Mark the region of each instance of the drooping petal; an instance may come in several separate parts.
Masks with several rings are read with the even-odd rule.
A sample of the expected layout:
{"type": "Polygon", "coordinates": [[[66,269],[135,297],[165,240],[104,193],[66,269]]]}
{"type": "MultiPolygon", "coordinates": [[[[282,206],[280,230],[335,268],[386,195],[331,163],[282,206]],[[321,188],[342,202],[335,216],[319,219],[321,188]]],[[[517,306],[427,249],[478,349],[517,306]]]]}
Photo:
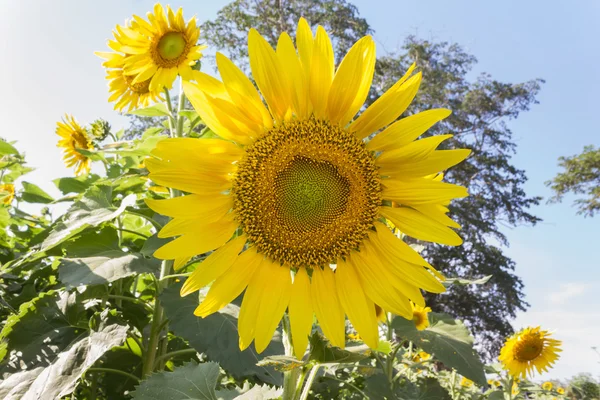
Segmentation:
{"type": "Polygon", "coordinates": [[[185,296],[200,289],[221,276],[224,273],[232,266],[246,242],[246,237],[242,235],[232,240],[212,253],[203,261],[198,266],[185,282],[180,291],[181,296],[185,296]]]}
{"type": "Polygon", "coordinates": [[[331,342],[335,346],[344,348],[345,344],[345,336],[344,313],[339,302],[336,289],[334,273],[327,265],[324,269],[318,268],[313,269],[311,288],[312,305],[321,327],[325,335],[331,342]]]}
{"type": "Polygon", "coordinates": [[[440,223],[453,228],[459,229],[462,227],[458,223],[453,220],[447,215],[446,215],[449,210],[445,207],[441,205],[431,204],[426,204],[424,205],[412,206],[417,210],[440,223]]]}
{"type": "Polygon", "coordinates": [[[467,197],[468,193],[466,188],[458,185],[430,180],[425,179],[405,180],[401,180],[394,178],[391,178],[381,181],[385,187],[382,193],[382,197],[387,200],[395,201],[399,204],[412,206],[426,204],[439,204],[457,198],[467,197]]]}
{"type": "Polygon", "coordinates": [[[254,339],[256,326],[264,289],[269,285],[269,281],[264,279],[261,273],[262,268],[267,260],[262,260],[260,264],[256,268],[256,272],[251,279],[245,292],[242,302],[238,319],[239,345],[240,350],[243,351],[249,346],[254,339]]]}
{"type": "Polygon", "coordinates": [[[402,177],[413,178],[424,177],[433,173],[445,170],[463,161],[471,154],[471,150],[467,149],[457,149],[453,150],[442,150],[434,151],[429,155],[423,159],[410,162],[397,163],[396,165],[387,165],[380,169],[380,174],[385,176],[396,177],[402,177]]]}
{"type": "Polygon", "coordinates": [[[289,306],[289,314],[293,344],[296,358],[302,359],[308,344],[308,338],[311,332],[313,323],[313,311],[311,295],[311,285],[309,276],[304,268],[300,268],[294,277],[294,281],[291,290],[291,294],[289,306]]]}
{"type": "Polygon", "coordinates": [[[262,262],[263,256],[257,253],[255,248],[250,248],[240,255],[226,273],[222,275],[214,282],[202,303],[195,309],[194,314],[201,317],[205,317],[221,309],[232,301],[246,288],[260,263],[262,262]]]}
{"type": "Polygon", "coordinates": [[[392,168],[400,164],[406,164],[411,163],[425,159],[429,155],[434,152],[437,147],[444,141],[452,137],[454,135],[447,134],[445,135],[437,135],[413,142],[391,151],[385,151],[376,159],[377,165],[384,167],[392,168]]]}
{"type": "Polygon", "coordinates": [[[378,327],[374,303],[364,293],[361,282],[352,264],[338,261],[335,274],[337,293],[342,307],[355,328],[368,346],[372,348],[377,348],[379,340],[378,327]]]}

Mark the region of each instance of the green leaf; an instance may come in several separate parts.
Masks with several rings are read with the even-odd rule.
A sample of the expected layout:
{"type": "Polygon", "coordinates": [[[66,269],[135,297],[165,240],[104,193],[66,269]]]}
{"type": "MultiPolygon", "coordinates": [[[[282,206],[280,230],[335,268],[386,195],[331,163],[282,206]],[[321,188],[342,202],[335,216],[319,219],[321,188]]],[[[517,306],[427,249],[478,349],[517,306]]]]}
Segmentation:
{"type": "Polygon", "coordinates": [[[321,364],[337,364],[354,363],[368,357],[366,353],[348,351],[334,346],[331,346],[329,341],[324,336],[318,332],[314,332],[310,338],[310,352],[309,359],[317,362],[321,364]]]}
{"type": "Polygon", "coordinates": [[[282,355],[278,355],[274,356],[269,356],[264,358],[256,364],[262,366],[270,366],[274,367],[277,371],[289,371],[298,368],[302,367],[307,363],[297,360],[295,357],[282,355]]]}
{"type": "Polygon", "coordinates": [[[192,362],[169,372],[163,372],[154,374],[143,381],[141,383],[132,394],[133,400],[184,400],[188,399],[199,400],[217,400],[215,389],[219,375],[219,365],[212,362],[199,364],[192,362]]]}
{"type": "Polygon", "coordinates": [[[92,332],[88,335],[80,335],[73,341],[47,365],[39,366],[33,369],[12,374],[0,383],[0,398],[7,400],[23,400],[56,399],[61,398],[73,392],[82,373],[90,367],[110,348],[120,345],[126,339],[127,327],[122,325],[113,324],[104,326],[97,331],[92,332]]]}
{"type": "Polygon", "coordinates": [[[63,218],[56,223],[53,230],[43,242],[38,252],[42,252],[52,248],[80,232],[87,227],[92,227],[97,226],[102,223],[113,219],[122,214],[126,207],[135,204],[136,199],[136,195],[132,194],[123,199],[119,208],[113,207],[111,202],[112,194],[112,189],[107,186],[94,186],[87,190],[83,198],[71,206],[63,218]]]}
{"type": "Polygon", "coordinates": [[[401,317],[396,317],[392,322],[392,326],[398,335],[404,339],[410,340],[417,346],[434,356],[448,367],[454,368],[462,375],[472,380],[482,386],[487,386],[483,365],[478,355],[473,348],[473,338],[463,323],[445,314],[429,313],[431,326],[424,330],[417,330],[412,320],[407,320],[401,317]]]}
{"type": "Polygon", "coordinates": [[[479,285],[487,283],[492,277],[492,275],[488,275],[479,279],[473,280],[466,279],[462,278],[448,278],[442,283],[447,287],[454,285],[479,285]]]}
{"type": "Polygon", "coordinates": [[[487,398],[489,400],[505,400],[506,397],[503,391],[494,391],[489,394],[487,398]]]}
{"type": "Polygon", "coordinates": [[[32,203],[38,203],[47,204],[53,202],[54,198],[48,194],[36,185],[25,181],[22,182],[24,190],[22,193],[21,197],[25,202],[32,203]]]}
{"type": "Polygon", "coordinates": [[[183,110],[178,113],[180,116],[184,116],[186,118],[191,122],[195,120],[195,119],[199,117],[197,112],[194,110],[183,110]]]}
{"type": "MultiPolygon", "coordinates": [[[[170,328],[177,335],[187,340],[191,346],[201,353],[205,353],[210,360],[219,362],[221,366],[237,379],[255,377],[266,383],[280,386],[282,382],[282,374],[271,367],[258,366],[257,364],[261,359],[252,346],[243,351],[239,351],[239,338],[237,326],[239,307],[232,303],[220,311],[205,318],[199,318],[192,313],[199,304],[197,296],[191,295],[181,298],[179,294],[182,283],[168,287],[160,297],[161,302],[170,321],[170,328]]],[[[263,357],[283,354],[284,350],[280,339],[277,335],[267,348],[262,354],[263,357]]]]}
{"type": "Polygon", "coordinates": [[[221,390],[216,392],[217,398],[220,400],[267,400],[278,399],[283,393],[283,388],[270,387],[266,385],[256,385],[248,390],[247,388],[241,389],[237,388],[232,390],[221,390]]]}
{"type": "Polygon", "coordinates": [[[154,234],[144,242],[143,248],[139,251],[145,256],[148,257],[152,257],[155,251],[159,248],[168,243],[171,239],[164,238],[160,238],[155,234],[154,234]]]}
{"type": "Polygon", "coordinates": [[[10,144],[4,140],[0,139],[0,156],[6,155],[9,154],[19,154],[18,150],[10,144]]]}
{"type": "Polygon", "coordinates": [[[53,180],[53,182],[58,189],[65,195],[72,193],[82,193],[86,191],[93,183],[99,179],[98,175],[90,174],[90,175],[78,177],[69,177],[61,178],[53,180]]]}
{"type": "Polygon", "coordinates": [[[146,129],[141,136],[141,139],[144,140],[150,137],[155,136],[159,134],[165,130],[161,127],[151,127],[147,129],[146,129]]]}
{"type": "Polygon", "coordinates": [[[146,117],[158,117],[169,116],[170,114],[165,104],[161,103],[158,103],[148,107],[135,110],[128,114],[141,116],[146,117]]]}
{"type": "Polygon", "coordinates": [[[118,250],[112,250],[97,254],[93,257],[77,258],[63,258],[58,268],[59,278],[65,285],[67,289],[81,286],[102,284],[112,282],[131,275],[154,272],[158,270],[160,264],[158,260],[154,259],[146,259],[142,254],[125,252],[118,250]]]}

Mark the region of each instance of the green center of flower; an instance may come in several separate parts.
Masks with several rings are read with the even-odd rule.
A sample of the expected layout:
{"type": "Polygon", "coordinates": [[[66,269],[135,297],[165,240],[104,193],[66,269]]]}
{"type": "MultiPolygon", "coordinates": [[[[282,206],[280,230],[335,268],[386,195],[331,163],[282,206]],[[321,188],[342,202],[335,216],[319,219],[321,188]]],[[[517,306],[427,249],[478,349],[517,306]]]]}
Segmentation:
{"type": "Polygon", "coordinates": [[[282,171],[278,175],[275,180],[275,189],[279,198],[277,210],[281,217],[287,224],[301,230],[312,230],[332,222],[344,212],[349,194],[349,184],[347,179],[340,175],[336,167],[329,163],[316,161],[303,157],[297,157],[282,171]]]}
{"type": "Polygon", "coordinates": [[[178,32],[169,32],[162,36],[158,43],[157,48],[158,52],[163,59],[168,60],[173,60],[179,58],[183,53],[185,49],[186,45],[186,41],[182,33],[178,32]]]}

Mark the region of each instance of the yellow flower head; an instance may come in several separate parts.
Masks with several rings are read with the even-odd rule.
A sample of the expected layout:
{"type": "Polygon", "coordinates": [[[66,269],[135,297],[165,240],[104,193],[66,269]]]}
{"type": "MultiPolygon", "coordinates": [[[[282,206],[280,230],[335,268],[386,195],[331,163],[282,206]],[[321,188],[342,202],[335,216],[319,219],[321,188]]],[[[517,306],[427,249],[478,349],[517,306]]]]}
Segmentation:
{"type": "Polygon", "coordinates": [[[461,382],[460,380],[460,385],[464,387],[469,388],[473,386],[474,382],[468,378],[462,377],[461,382]]]}
{"type": "Polygon", "coordinates": [[[8,183],[6,184],[0,184],[0,202],[5,205],[10,205],[12,201],[14,198],[15,192],[15,188],[13,184],[8,183]]]}
{"type": "Polygon", "coordinates": [[[93,150],[94,147],[85,129],[75,120],[73,116],[66,115],[62,122],[57,122],[56,132],[61,138],[56,146],[63,148],[64,160],[65,164],[68,168],[75,167],[75,173],[78,175],[89,173],[91,164],[91,160],[86,156],[78,152],[77,149],[89,150],[93,150]]]}
{"type": "Polygon", "coordinates": [[[412,320],[414,321],[415,325],[418,330],[422,330],[426,329],[429,325],[428,313],[431,312],[431,308],[427,307],[423,307],[418,305],[412,304],[413,313],[412,320]]]}
{"type": "Polygon", "coordinates": [[[548,391],[552,390],[553,386],[553,384],[551,382],[547,381],[542,384],[542,389],[548,391]]]}
{"type": "Polygon", "coordinates": [[[565,392],[565,389],[561,387],[559,387],[556,389],[557,393],[562,394],[566,393],[565,392]]]}
{"type": "Polygon", "coordinates": [[[513,382],[513,384],[511,390],[512,395],[518,395],[520,393],[520,389],[518,384],[517,382],[513,382]]]}
{"type": "Polygon", "coordinates": [[[534,368],[540,373],[547,370],[560,357],[557,353],[561,351],[560,346],[562,342],[551,338],[549,331],[544,331],[539,327],[528,327],[508,338],[500,353],[499,359],[503,366],[512,376],[524,378],[528,375],[532,375],[534,368]]]}
{"type": "Polygon", "coordinates": [[[315,314],[325,335],[335,346],[344,347],[345,314],[366,344],[377,349],[379,337],[375,305],[410,320],[414,316],[411,302],[425,308],[421,289],[436,293],[445,291],[440,275],[419,254],[393,234],[380,219],[384,216],[418,239],[454,245],[462,243],[442,207],[454,198],[468,196],[465,188],[432,179],[434,174],[454,165],[469,155],[469,150],[434,150],[448,135],[414,141],[431,126],[451,113],[443,109],[430,110],[396,121],[413,100],[421,80],[421,73],[413,74],[415,67],[357,117],[369,93],[375,64],[375,44],[370,35],[357,41],[335,70],[332,44],[325,30],[318,26],[315,37],[305,19],[300,19],[295,44],[286,32],[281,35],[275,51],[255,29],[249,32],[249,62],[260,95],[249,78],[222,53],[215,56],[222,81],[193,70],[195,83],[183,81],[184,92],[206,125],[223,139],[174,138],[161,141],[146,164],[151,179],[157,184],[192,193],[175,199],[147,200],[148,205],[157,212],[174,218],[158,233],[162,237],[178,237],[155,252],[157,258],[174,259],[177,267],[189,257],[214,250],[186,281],[180,294],[186,295],[214,282],[195,314],[203,318],[221,309],[245,290],[238,322],[242,350],[253,341],[258,352],[264,351],[284,313],[288,309],[296,357],[304,355],[315,314]],[[402,206],[394,208],[383,206],[393,200],[402,206]],[[370,141],[363,140],[376,133],[370,141]]]}
{"type": "Polygon", "coordinates": [[[201,52],[206,46],[197,45],[200,33],[194,16],[186,24],[181,7],[175,13],[168,5],[165,10],[161,4],[157,3],[154,7],[153,13],[147,13],[147,20],[135,15],[130,23],[125,26],[117,25],[114,34],[114,40],[109,40],[108,45],[117,53],[105,52],[99,52],[95,54],[107,60],[103,65],[108,68],[119,68],[119,63],[124,62],[123,70],[129,81],[128,86],[143,91],[148,90],[153,93],[160,92],[164,87],[170,88],[178,75],[187,80],[192,78],[192,67],[201,57],[201,52]]]}

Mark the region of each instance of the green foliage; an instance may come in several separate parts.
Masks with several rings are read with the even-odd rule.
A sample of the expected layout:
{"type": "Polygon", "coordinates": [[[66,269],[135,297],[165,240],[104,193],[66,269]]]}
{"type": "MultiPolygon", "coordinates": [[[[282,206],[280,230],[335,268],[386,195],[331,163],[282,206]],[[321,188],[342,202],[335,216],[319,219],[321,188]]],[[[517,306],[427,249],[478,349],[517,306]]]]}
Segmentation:
{"type": "Polygon", "coordinates": [[[592,145],[584,147],[583,153],[569,157],[559,157],[559,165],[563,170],[551,180],[546,182],[546,185],[550,187],[554,193],[553,197],[549,199],[550,203],[560,202],[568,192],[578,195],[583,195],[583,198],[578,198],[574,202],[578,209],[577,213],[591,217],[600,210],[600,149],[592,145]]]}
{"type": "Polygon", "coordinates": [[[481,385],[486,385],[486,378],[483,369],[483,365],[473,347],[473,338],[463,323],[445,314],[429,313],[430,326],[424,330],[417,330],[413,322],[400,318],[395,318],[392,325],[398,335],[411,341],[420,348],[433,355],[448,367],[453,368],[462,375],[481,385]]]}

